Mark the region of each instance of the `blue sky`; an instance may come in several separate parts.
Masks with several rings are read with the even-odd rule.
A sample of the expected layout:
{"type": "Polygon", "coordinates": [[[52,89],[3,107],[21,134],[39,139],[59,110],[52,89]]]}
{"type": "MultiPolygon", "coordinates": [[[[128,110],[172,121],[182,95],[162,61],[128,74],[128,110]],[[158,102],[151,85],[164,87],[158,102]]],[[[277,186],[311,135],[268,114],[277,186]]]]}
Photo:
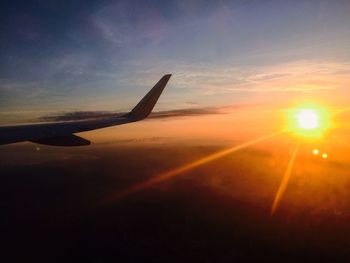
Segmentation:
{"type": "Polygon", "coordinates": [[[8,1],[2,4],[0,38],[0,112],[7,117],[19,114],[43,114],[47,112],[78,110],[128,110],[165,72],[174,74],[166,93],[157,109],[183,108],[189,105],[212,106],[247,103],[266,92],[295,94],[318,91],[325,92],[348,88],[350,67],[350,1],[242,1],[106,1],[8,1]]]}

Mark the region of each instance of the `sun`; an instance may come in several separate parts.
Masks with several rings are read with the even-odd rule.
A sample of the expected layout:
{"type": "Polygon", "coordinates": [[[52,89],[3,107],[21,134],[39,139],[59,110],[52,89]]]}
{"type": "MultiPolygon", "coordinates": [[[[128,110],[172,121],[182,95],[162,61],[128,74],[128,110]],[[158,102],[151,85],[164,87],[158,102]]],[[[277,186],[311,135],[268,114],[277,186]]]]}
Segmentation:
{"type": "Polygon", "coordinates": [[[309,104],[307,105],[301,105],[288,111],[288,119],[287,130],[292,132],[297,135],[302,137],[315,138],[319,138],[323,136],[325,132],[330,126],[330,120],[329,115],[327,110],[318,105],[309,104]]]}
{"type": "Polygon", "coordinates": [[[315,129],[319,128],[320,125],[319,120],[319,116],[317,112],[315,110],[311,109],[303,109],[298,113],[297,117],[297,121],[300,128],[307,130],[315,129]]]}

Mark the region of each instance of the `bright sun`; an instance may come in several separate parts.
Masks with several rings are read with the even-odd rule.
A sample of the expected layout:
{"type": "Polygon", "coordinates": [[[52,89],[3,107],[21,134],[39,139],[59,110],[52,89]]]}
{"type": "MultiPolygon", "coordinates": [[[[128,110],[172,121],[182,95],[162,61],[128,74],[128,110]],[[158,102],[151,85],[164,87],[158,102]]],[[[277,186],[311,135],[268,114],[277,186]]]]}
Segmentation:
{"type": "Polygon", "coordinates": [[[303,105],[296,108],[290,110],[288,114],[288,130],[298,135],[303,137],[316,138],[322,137],[326,129],[328,129],[330,125],[329,115],[327,111],[323,108],[317,105],[303,105]]]}
{"type": "Polygon", "coordinates": [[[297,116],[297,121],[300,128],[307,130],[316,129],[320,126],[318,113],[314,110],[310,109],[301,109],[297,116]]]}

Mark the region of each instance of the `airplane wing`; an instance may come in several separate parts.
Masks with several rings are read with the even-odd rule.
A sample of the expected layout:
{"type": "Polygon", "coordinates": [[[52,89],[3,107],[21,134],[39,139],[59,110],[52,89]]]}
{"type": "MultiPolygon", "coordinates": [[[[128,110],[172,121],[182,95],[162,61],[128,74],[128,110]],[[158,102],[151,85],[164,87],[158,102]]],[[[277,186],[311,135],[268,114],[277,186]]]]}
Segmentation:
{"type": "Polygon", "coordinates": [[[157,83],[143,98],[130,112],[125,115],[95,120],[71,121],[66,122],[44,123],[22,125],[4,126],[0,127],[0,145],[9,144],[18,142],[29,141],[41,144],[60,146],[78,146],[89,145],[91,142],[74,134],[76,133],[83,132],[118,125],[139,121],[145,119],[150,114],[162,92],[171,76],[171,74],[166,74],[157,83]]]}

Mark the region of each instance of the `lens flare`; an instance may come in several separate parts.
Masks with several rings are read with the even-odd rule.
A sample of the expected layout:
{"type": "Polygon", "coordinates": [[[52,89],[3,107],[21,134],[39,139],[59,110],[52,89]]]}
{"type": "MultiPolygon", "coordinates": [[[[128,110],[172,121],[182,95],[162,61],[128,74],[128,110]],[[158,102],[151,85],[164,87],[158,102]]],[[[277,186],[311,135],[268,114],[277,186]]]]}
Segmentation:
{"type": "Polygon", "coordinates": [[[285,131],[279,131],[272,133],[252,140],[229,148],[224,150],[219,151],[202,158],[186,164],[164,173],[153,177],[148,180],[135,185],[121,192],[113,193],[105,198],[99,205],[105,205],[119,200],[128,195],[142,190],[150,187],[158,183],[165,181],[185,172],[205,164],[216,160],[238,151],[247,147],[252,146],[260,142],[271,138],[284,132],[285,131]]]}
{"type": "Polygon", "coordinates": [[[296,145],[288,164],[287,168],[285,172],[279,187],[274,199],[271,209],[270,213],[271,217],[275,213],[279,206],[284,193],[285,193],[287,187],[291,176],[294,164],[297,154],[299,146],[300,145],[296,145]]]}

